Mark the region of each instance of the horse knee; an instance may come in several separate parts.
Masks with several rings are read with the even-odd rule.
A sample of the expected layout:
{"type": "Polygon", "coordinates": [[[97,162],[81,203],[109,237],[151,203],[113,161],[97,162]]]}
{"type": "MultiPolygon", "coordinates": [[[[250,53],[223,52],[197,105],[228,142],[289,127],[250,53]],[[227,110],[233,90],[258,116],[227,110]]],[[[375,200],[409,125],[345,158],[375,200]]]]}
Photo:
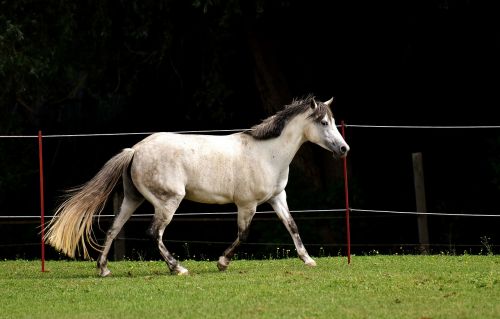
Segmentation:
{"type": "Polygon", "coordinates": [[[238,237],[240,241],[246,241],[248,237],[249,233],[249,229],[247,228],[239,232],[238,237]]]}

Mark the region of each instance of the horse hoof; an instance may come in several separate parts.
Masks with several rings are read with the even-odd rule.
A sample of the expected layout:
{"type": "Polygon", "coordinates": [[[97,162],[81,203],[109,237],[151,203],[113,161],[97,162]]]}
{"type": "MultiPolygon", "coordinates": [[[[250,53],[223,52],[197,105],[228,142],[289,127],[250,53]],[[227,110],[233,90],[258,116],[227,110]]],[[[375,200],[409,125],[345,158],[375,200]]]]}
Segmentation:
{"type": "Polygon", "coordinates": [[[223,265],[219,263],[217,263],[217,268],[218,266],[219,271],[225,271],[228,267],[227,265],[223,265]]]}
{"type": "Polygon", "coordinates": [[[176,275],[181,276],[185,276],[189,275],[189,271],[185,268],[181,266],[177,266],[175,270],[172,272],[176,275]]]}
{"type": "Polygon", "coordinates": [[[316,267],[317,265],[317,263],[313,260],[312,259],[310,260],[306,262],[305,261],[305,265],[311,267],[316,267]]]}
{"type": "Polygon", "coordinates": [[[220,271],[224,271],[228,268],[229,262],[228,258],[221,256],[218,261],[217,264],[217,266],[220,271]]]}
{"type": "Polygon", "coordinates": [[[106,277],[111,275],[111,271],[110,270],[106,268],[107,269],[101,269],[100,272],[100,277],[106,277]]]}

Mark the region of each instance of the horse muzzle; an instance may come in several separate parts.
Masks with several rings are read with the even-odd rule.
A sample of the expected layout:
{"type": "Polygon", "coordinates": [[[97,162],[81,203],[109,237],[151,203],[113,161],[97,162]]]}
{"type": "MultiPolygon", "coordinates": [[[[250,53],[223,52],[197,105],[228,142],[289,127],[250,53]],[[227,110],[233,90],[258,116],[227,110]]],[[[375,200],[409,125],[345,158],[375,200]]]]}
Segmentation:
{"type": "Polygon", "coordinates": [[[340,151],[340,156],[342,157],[346,157],[348,152],[349,152],[350,148],[346,143],[345,145],[341,145],[339,149],[340,151]]]}
{"type": "Polygon", "coordinates": [[[349,145],[348,145],[344,143],[343,144],[337,145],[334,146],[332,151],[334,157],[343,158],[345,158],[347,155],[350,149],[349,145]]]}

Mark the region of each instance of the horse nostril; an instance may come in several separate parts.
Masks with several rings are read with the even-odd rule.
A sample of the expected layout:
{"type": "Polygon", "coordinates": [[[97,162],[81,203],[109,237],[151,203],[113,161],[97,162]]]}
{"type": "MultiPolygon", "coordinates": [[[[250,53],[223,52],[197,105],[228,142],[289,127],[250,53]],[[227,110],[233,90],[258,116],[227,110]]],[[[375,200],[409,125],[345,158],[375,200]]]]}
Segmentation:
{"type": "Polygon", "coordinates": [[[340,148],[340,152],[343,154],[345,154],[347,151],[347,147],[345,146],[341,146],[340,148]]]}

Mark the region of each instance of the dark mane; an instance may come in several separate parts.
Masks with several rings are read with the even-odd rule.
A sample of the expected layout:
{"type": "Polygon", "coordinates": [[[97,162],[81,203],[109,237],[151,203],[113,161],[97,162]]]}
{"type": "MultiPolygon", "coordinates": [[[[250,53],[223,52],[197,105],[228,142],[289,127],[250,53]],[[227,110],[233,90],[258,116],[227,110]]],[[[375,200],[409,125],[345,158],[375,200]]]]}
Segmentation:
{"type": "MultiPolygon", "coordinates": [[[[307,111],[311,106],[314,99],[314,95],[309,95],[305,98],[300,100],[294,99],[291,104],[287,105],[280,111],[264,120],[259,124],[254,126],[248,130],[244,131],[244,133],[250,135],[256,139],[263,140],[279,137],[287,123],[294,117],[307,111]]],[[[309,117],[316,121],[320,121],[327,114],[332,115],[330,108],[322,102],[316,101],[318,107],[315,110],[309,117]]]]}

